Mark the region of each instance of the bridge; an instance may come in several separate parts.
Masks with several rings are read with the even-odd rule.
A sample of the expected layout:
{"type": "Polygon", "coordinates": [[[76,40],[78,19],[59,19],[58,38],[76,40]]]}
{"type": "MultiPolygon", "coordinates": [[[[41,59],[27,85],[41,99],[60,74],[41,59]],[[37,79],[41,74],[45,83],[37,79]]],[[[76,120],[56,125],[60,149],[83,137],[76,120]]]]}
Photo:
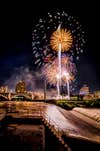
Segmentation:
{"type": "Polygon", "coordinates": [[[4,102],[5,109],[0,109],[4,111],[1,111],[0,114],[0,118],[1,122],[2,120],[5,116],[10,116],[14,119],[22,119],[26,118],[33,119],[40,119],[43,123],[56,137],[66,149],[66,150],[70,151],[71,149],[71,143],[75,141],[78,142],[87,142],[91,144],[96,144],[100,146],[100,124],[86,116],[79,113],[74,110],[68,111],[61,108],[55,105],[42,102],[19,102],[7,101],[9,102],[4,102]],[[69,140],[72,140],[70,144],[69,140]]]}
{"type": "Polygon", "coordinates": [[[0,97],[1,99],[0,100],[10,100],[17,99],[18,101],[18,98],[21,99],[23,98],[28,100],[29,98],[29,100],[32,99],[33,99],[33,94],[21,93],[23,94],[19,93],[13,93],[7,92],[9,93],[0,93],[0,97]]]}

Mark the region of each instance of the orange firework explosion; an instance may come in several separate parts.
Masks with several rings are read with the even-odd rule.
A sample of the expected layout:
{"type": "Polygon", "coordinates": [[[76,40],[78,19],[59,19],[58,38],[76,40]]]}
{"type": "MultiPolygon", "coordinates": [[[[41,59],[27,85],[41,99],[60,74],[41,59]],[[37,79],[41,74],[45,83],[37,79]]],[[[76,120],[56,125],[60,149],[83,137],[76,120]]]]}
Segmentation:
{"type": "MultiPolygon", "coordinates": [[[[47,81],[51,84],[55,85],[57,83],[59,76],[58,72],[58,68],[56,64],[57,63],[53,64],[52,65],[47,67],[45,70],[45,74],[47,81]]],[[[62,68],[61,81],[62,79],[62,85],[66,83],[68,81],[70,83],[74,80],[74,76],[72,74],[67,72],[66,68],[62,68]]]]}
{"type": "Polygon", "coordinates": [[[68,82],[66,81],[71,82],[74,80],[74,76],[66,72],[66,74],[62,74],[62,81],[64,82],[68,82]]]}
{"type": "Polygon", "coordinates": [[[61,58],[61,62],[64,66],[65,65],[70,61],[69,58],[70,57],[63,57],[61,58]]]}
{"type": "Polygon", "coordinates": [[[69,50],[72,45],[72,41],[73,41],[71,32],[69,30],[65,29],[66,30],[58,28],[56,31],[55,30],[51,36],[50,41],[51,48],[56,51],[58,51],[59,44],[61,44],[61,50],[62,52],[67,51],[69,50]]]}

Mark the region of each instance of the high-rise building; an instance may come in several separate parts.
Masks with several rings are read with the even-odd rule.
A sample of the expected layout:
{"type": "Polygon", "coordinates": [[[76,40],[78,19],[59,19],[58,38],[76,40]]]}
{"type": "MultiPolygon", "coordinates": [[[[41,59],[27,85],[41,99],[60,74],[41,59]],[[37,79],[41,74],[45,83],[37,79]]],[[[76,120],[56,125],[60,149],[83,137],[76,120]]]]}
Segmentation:
{"type": "Polygon", "coordinates": [[[24,81],[20,81],[16,86],[15,91],[17,93],[25,93],[26,92],[26,88],[25,83],[24,81]]]}

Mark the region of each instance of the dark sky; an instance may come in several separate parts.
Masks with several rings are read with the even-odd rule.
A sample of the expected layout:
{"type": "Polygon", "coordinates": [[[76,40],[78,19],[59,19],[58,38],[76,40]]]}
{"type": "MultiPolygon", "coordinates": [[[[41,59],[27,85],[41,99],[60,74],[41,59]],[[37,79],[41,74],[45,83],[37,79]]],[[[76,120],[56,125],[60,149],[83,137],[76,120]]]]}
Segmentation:
{"type": "Polygon", "coordinates": [[[99,19],[100,17],[99,12],[98,3],[94,2],[88,3],[90,2],[80,1],[81,2],[75,1],[69,1],[65,0],[65,1],[61,0],[60,2],[55,1],[55,5],[52,1],[43,2],[45,1],[40,2],[38,1],[28,4],[24,2],[25,3],[6,3],[2,5],[1,4],[0,15],[0,68],[1,66],[0,73],[0,85],[4,83],[13,73],[14,72],[14,68],[18,68],[21,66],[30,66],[32,58],[32,24],[33,20],[37,19],[42,16],[49,11],[58,9],[64,10],[74,16],[78,18],[80,23],[85,27],[87,34],[87,41],[86,50],[82,56],[80,56],[80,61],[77,63],[79,86],[82,86],[82,84],[87,83],[91,88],[92,89],[100,89],[100,84],[99,86],[100,80],[100,69],[99,65],[100,65],[99,53],[100,49],[99,47],[100,41],[99,43],[100,27],[99,19]]]}

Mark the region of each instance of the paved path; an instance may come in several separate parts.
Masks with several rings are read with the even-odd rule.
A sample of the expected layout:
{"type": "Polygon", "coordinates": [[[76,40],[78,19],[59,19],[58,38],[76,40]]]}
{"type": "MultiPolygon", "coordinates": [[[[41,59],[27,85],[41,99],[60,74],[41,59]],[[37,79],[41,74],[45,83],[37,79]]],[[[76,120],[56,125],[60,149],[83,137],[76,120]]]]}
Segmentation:
{"type": "Polygon", "coordinates": [[[83,115],[87,115],[86,116],[91,118],[92,119],[96,121],[100,124],[100,109],[98,108],[99,109],[95,108],[81,108],[77,107],[73,109],[75,110],[73,111],[76,111],[83,114],[83,115]]]}
{"type": "Polygon", "coordinates": [[[44,117],[48,120],[50,121],[51,125],[55,125],[55,127],[62,131],[67,135],[65,136],[78,138],[80,139],[83,139],[91,141],[100,143],[100,125],[98,124],[94,121],[90,119],[85,116],[78,113],[74,111],[67,111],[61,108],[54,105],[48,105],[45,112],[44,117]]]}
{"type": "Polygon", "coordinates": [[[63,132],[67,137],[73,137],[79,139],[83,139],[88,140],[94,142],[100,143],[100,125],[93,120],[81,114],[74,111],[75,110],[68,111],[61,108],[55,105],[51,104],[46,104],[42,102],[10,102],[6,105],[9,106],[10,111],[13,117],[31,117],[40,116],[45,119],[48,123],[61,133],[62,136],[63,132]],[[12,113],[15,111],[17,113],[12,113]]]}

